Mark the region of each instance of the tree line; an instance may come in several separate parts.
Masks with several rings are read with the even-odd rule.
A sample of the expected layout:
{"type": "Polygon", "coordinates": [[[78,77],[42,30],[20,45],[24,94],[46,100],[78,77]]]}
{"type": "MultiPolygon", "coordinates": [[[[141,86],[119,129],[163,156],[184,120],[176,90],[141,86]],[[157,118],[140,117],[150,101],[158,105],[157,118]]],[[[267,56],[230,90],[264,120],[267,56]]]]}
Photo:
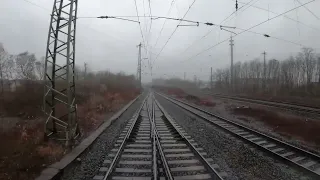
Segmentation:
{"type": "Polygon", "coordinates": [[[293,56],[281,61],[276,59],[270,59],[265,62],[258,59],[244,62],[238,62],[233,65],[233,83],[231,83],[231,68],[217,69],[213,74],[215,82],[215,89],[220,90],[239,93],[271,93],[275,95],[284,93],[292,95],[320,95],[319,89],[320,85],[320,56],[315,54],[314,50],[311,48],[302,48],[300,52],[293,56]]]}
{"type": "Polygon", "coordinates": [[[36,57],[33,53],[26,52],[20,53],[16,55],[13,55],[7,52],[2,44],[0,42],[0,74],[2,81],[3,79],[10,80],[18,79],[33,80],[39,80],[43,79],[44,67],[44,58],[38,59],[36,57]]]}

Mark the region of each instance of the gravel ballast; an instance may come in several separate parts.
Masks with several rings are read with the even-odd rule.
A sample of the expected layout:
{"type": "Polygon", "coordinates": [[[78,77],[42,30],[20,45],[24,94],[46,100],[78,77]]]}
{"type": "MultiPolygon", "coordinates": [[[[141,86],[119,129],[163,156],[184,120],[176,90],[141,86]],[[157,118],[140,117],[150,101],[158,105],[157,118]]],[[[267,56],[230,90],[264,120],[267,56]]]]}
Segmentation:
{"type": "Polygon", "coordinates": [[[213,158],[215,163],[219,165],[221,169],[228,174],[227,179],[232,179],[255,180],[259,179],[264,180],[289,179],[294,180],[299,179],[306,180],[311,178],[299,171],[282,163],[274,158],[267,157],[267,155],[238,139],[207,122],[195,116],[157,95],[157,99],[159,102],[178,124],[183,127],[186,132],[208,153],[209,157],[213,158]]]}
{"type": "Polygon", "coordinates": [[[78,161],[76,161],[71,164],[66,168],[64,170],[63,174],[61,178],[63,180],[85,180],[92,179],[97,173],[105,158],[109,152],[112,148],[121,132],[125,127],[127,123],[138,109],[141,105],[141,104],[145,97],[145,95],[143,95],[135,102],[116,120],[104,131],[80,157],[78,157],[78,161]]]}

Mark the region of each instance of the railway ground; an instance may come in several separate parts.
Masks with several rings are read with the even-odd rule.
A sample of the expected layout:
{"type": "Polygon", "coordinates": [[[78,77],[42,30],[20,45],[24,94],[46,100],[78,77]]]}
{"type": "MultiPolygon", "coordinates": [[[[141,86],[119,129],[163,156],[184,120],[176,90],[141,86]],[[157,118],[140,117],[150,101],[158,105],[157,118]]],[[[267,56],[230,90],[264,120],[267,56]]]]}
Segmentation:
{"type": "MultiPolygon", "coordinates": [[[[163,115],[158,107],[154,112],[154,121],[147,117],[151,114],[146,105],[143,106],[135,128],[132,124],[134,118],[142,104],[142,100],[136,102],[117,120],[108,127],[94,143],[75,161],[63,171],[63,175],[61,179],[69,180],[97,179],[102,179],[112,163],[118,151],[120,154],[119,159],[116,159],[114,168],[110,172],[113,178],[118,177],[117,179],[142,176],[141,179],[150,179],[154,176],[152,136],[153,122],[155,123],[159,131],[159,143],[164,143],[161,145],[165,160],[168,164],[169,170],[176,179],[183,179],[182,176],[193,176],[193,179],[210,179],[207,169],[197,159],[175,159],[174,156],[188,156],[186,154],[194,153],[189,145],[184,144],[182,139],[179,140],[179,133],[173,130],[175,125],[195,146],[216,171],[220,173],[223,179],[294,179],[317,179],[309,173],[289,163],[284,162],[281,158],[272,156],[251,144],[240,139],[203,120],[203,119],[173,104],[159,95],[155,95],[156,99],[172,120],[173,125],[160,119],[163,115]],[[122,139],[132,125],[133,134],[127,142],[122,139]],[[119,147],[123,141],[125,144],[123,151],[119,151],[119,147]],[[197,173],[189,173],[185,170],[191,170],[197,173]],[[140,156],[146,156],[142,159],[139,159],[140,156]],[[136,155],[138,159],[132,160],[136,155]]],[[[159,155],[157,158],[157,166],[159,169],[159,175],[162,179],[168,175],[165,172],[164,160],[159,155]]],[[[310,162],[305,163],[310,166],[315,165],[310,162]]],[[[161,154],[158,148],[156,153],[161,154]]],[[[149,107],[156,106],[151,104],[149,107]]]]}
{"type": "Polygon", "coordinates": [[[305,147],[314,152],[318,153],[320,149],[318,132],[320,129],[320,123],[319,118],[313,118],[303,115],[299,115],[292,111],[283,110],[276,107],[267,106],[249,103],[217,98],[203,94],[197,91],[182,91],[164,90],[165,93],[199,106],[209,111],[222,116],[239,123],[269,135],[288,142],[298,146],[305,147]],[[203,102],[210,102],[210,106],[206,103],[203,102]]]}

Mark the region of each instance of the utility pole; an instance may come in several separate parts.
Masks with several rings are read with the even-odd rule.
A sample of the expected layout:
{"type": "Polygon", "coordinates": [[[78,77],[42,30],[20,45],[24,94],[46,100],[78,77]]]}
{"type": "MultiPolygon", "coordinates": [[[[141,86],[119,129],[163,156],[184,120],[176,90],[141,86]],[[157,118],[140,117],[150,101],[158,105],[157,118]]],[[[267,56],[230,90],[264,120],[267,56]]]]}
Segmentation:
{"type": "Polygon", "coordinates": [[[80,133],[77,121],[77,108],[75,92],[75,53],[76,31],[77,10],[78,6],[78,0],[72,0],[66,1],[54,0],[54,1],[49,28],[47,43],[44,76],[44,89],[43,110],[46,116],[45,131],[44,130],[45,139],[54,136],[54,139],[60,139],[65,141],[67,146],[75,139],[79,136],[80,133]],[[59,87],[56,83],[59,82],[59,87]]]}
{"type": "Polygon", "coordinates": [[[263,88],[266,88],[266,54],[265,50],[262,54],[264,55],[264,59],[263,72],[263,88]]]}
{"type": "Polygon", "coordinates": [[[232,39],[232,35],[230,39],[231,54],[231,67],[230,69],[231,73],[230,71],[231,78],[230,76],[231,89],[233,92],[234,88],[234,81],[233,72],[234,74],[233,69],[233,52],[234,40],[232,39]]]}
{"type": "Polygon", "coordinates": [[[212,92],[213,88],[213,70],[211,66],[210,82],[210,89],[212,92]]]}
{"type": "Polygon", "coordinates": [[[84,63],[84,72],[85,70],[84,75],[84,79],[86,79],[87,73],[87,63],[84,63]]]}
{"type": "Polygon", "coordinates": [[[140,88],[141,88],[141,84],[142,86],[141,81],[141,59],[142,61],[141,56],[141,50],[142,44],[141,43],[136,47],[140,48],[138,50],[138,60],[137,75],[137,80],[138,78],[140,88]]]}

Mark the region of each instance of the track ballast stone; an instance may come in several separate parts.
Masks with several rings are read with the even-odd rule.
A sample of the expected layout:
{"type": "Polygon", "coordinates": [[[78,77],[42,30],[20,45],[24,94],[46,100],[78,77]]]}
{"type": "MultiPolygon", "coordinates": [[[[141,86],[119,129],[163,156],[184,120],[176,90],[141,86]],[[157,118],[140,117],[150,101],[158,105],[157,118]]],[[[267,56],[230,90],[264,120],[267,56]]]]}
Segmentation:
{"type": "Polygon", "coordinates": [[[131,119],[134,114],[138,109],[141,105],[142,101],[146,97],[142,95],[139,99],[135,102],[116,120],[108,127],[84,153],[79,157],[81,161],[74,162],[65,169],[62,176],[61,180],[84,180],[91,179],[99,170],[106,156],[112,148],[121,132],[125,128],[127,121],[131,119]]]}
{"type": "Polygon", "coordinates": [[[271,180],[283,179],[288,180],[294,180],[298,179],[307,180],[312,179],[304,174],[274,159],[269,157],[250,146],[228,134],[211,124],[195,116],[157,95],[156,97],[162,106],[166,109],[179,125],[181,125],[192,138],[203,147],[210,157],[214,159],[215,163],[219,165],[222,170],[228,173],[228,179],[237,180],[235,179],[252,180],[271,180]]]}

